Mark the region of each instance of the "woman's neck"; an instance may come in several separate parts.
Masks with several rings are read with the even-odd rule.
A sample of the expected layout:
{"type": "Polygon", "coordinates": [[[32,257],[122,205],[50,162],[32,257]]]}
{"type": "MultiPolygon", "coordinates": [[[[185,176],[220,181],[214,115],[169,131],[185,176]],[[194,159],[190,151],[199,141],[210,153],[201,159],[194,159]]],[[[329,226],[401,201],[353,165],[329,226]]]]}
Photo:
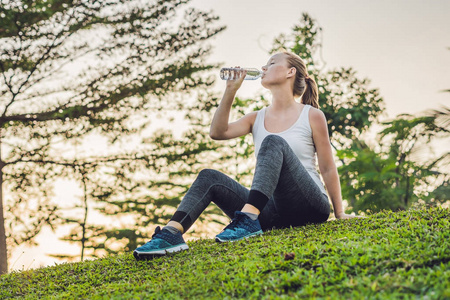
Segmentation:
{"type": "Polygon", "coordinates": [[[294,96],[292,92],[292,91],[285,89],[278,89],[274,90],[271,90],[272,96],[272,100],[271,109],[275,111],[283,111],[287,110],[292,109],[292,107],[298,104],[295,100],[294,96]]]}

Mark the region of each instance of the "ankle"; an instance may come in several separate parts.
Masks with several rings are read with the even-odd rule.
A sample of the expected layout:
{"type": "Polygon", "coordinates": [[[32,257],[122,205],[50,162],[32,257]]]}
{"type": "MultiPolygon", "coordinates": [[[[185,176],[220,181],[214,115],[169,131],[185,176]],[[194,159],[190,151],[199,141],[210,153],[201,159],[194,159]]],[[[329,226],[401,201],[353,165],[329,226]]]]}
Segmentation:
{"type": "Polygon", "coordinates": [[[164,229],[175,235],[181,233],[177,228],[167,225],[164,227],[162,228],[164,229]]]}
{"type": "Polygon", "coordinates": [[[177,229],[182,235],[184,233],[184,229],[182,225],[179,223],[175,221],[170,220],[164,228],[169,226],[170,227],[177,229]]]}
{"type": "Polygon", "coordinates": [[[256,214],[251,213],[247,212],[241,212],[243,213],[248,216],[248,217],[254,221],[256,221],[258,219],[258,215],[256,214]]]}
{"type": "Polygon", "coordinates": [[[249,213],[254,214],[258,216],[260,214],[260,210],[254,206],[250,204],[246,203],[248,204],[245,204],[243,208],[242,207],[241,212],[245,213],[249,213]]]}

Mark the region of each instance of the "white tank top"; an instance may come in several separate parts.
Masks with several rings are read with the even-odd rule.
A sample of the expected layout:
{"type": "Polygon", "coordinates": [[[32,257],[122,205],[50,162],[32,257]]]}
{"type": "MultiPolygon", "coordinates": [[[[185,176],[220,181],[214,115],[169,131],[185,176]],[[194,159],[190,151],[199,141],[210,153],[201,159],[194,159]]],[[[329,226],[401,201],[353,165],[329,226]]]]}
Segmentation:
{"type": "Polygon", "coordinates": [[[253,139],[255,147],[255,155],[257,156],[263,140],[268,135],[272,134],[277,135],[285,139],[294,152],[315,182],[325,195],[326,191],[317,171],[316,162],[316,151],[312,135],[312,130],[309,121],[309,111],[311,107],[310,105],[305,105],[297,121],[289,128],[283,132],[275,133],[270,133],[265,129],[264,122],[266,107],[259,111],[258,111],[252,131],[253,139]]]}

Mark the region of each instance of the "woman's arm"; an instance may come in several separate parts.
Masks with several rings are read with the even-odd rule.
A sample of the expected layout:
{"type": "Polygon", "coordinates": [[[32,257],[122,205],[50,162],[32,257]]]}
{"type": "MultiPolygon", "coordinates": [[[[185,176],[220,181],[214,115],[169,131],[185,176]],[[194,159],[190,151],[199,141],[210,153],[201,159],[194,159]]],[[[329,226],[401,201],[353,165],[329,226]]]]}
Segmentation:
{"type": "Polygon", "coordinates": [[[327,190],[332,202],[335,216],[338,219],[346,219],[356,217],[354,216],[345,214],[342,203],[342,197],[339,177],[333,157],[331,146],[329,138],[326,118],[322,111],[311,107],[309,115],[310,122],[313,134],[313,138],[318,158],[319,169],[324,180],[327,190]]]}
{"type": "Polygon", "coordinates": [[[234,80],[227,80],[227,86],[221,101],[214,115],[210,129],[210,138],[217,140],[226,140],[242,136],[251,132],[254,121],[256,117],[256,112],[253,112],[244,116],[236,122],[229,123],[229,118],[231,107],[237,91],[243,82],[246,72],[242,72],[238,78],[234,80]]]}

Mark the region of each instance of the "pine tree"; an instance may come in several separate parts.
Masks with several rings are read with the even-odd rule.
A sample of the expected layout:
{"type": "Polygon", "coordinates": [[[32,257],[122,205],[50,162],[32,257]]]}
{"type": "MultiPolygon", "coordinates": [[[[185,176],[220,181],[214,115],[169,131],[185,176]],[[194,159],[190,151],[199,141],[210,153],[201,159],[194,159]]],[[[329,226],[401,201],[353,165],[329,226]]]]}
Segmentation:
{"type": "Polygon", "coordinates": [[[31,1],[0,1],[0,137],[2,154],[0,163],[1,185],[7,201],[0,199],[0,274],[7,271],[6,239],[10,245],[31,242],[44,225],[56,226],[59,222],[57,204],[51,201],[53,181],[69,169],[77,169],[70,141],[78,141],[87,135],[99,134],[107,137],[111,145],[123,136],[143,130],[154,117],[153,112],[184,107],[183,99],[179,97],[168,97],[174,93],[187,91],[193,87],[210,85],[212,80],[201,75],[213,67],[205,63],[204,59],[211,51],[206,41],[225,28],[213,25],[218,19],[210,14],[186,6],[187,0],[144,1],[126,0],[100,0],[90,1],[45,0],[31,1]]]}

